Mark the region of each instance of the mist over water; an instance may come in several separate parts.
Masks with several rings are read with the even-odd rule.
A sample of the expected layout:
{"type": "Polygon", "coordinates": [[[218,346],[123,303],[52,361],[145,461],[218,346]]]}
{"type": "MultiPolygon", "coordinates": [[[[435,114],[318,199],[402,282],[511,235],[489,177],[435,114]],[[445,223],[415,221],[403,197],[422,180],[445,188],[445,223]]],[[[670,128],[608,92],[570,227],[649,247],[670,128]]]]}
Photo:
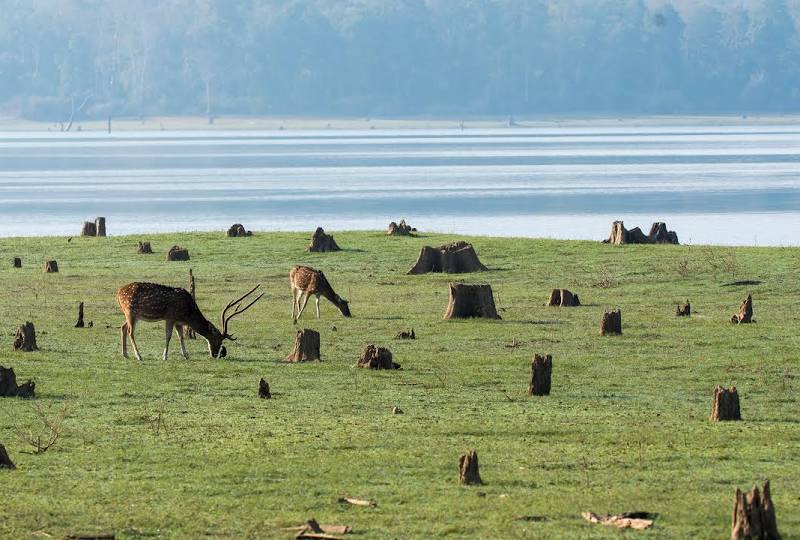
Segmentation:
{"type": "Polygon", "coordinates": [[[797,245],[796,229],[800,223],[800,126],[720,126],[524,128],[481,130],[314,131],[282,132],[138,132],[109,135],[96,133],[2,133],[0,142],[0,236],[79,234],[82,222],[100,215],[107,217],[109,234],[225,229],[236,221],[253,230],[307,230],[384,229],[389,222],[404,218],[422,231],[599,240],[609,233],[611,221],[622,218],[628,227],[648,228],[653,221],[666,221],[684,244],[797,245]]]}

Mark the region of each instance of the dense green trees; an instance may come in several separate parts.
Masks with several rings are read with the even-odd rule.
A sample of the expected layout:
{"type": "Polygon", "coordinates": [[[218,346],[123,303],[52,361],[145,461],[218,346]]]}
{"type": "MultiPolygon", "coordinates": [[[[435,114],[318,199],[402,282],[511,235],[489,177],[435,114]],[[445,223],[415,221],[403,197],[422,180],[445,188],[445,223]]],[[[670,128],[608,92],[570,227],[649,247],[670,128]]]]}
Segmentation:
{"type": "Polygon", "coordinates": [[[139,116],[156,114],[447,115],[574,113],[650,113],[798,111],[800,80],[797,21],[800,17],[799,0],[720,1],[716,0],[415,0],[236,0],[0,0],[0,112],[40,119],[67,121],[69,117],[139,116]]]}

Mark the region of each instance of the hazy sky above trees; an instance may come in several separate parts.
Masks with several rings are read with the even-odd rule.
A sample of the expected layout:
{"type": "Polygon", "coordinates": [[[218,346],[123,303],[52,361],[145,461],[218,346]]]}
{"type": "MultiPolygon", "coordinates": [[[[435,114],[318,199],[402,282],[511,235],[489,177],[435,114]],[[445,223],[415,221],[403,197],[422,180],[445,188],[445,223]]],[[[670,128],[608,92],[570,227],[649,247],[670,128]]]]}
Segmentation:
{"type": "Polygon", "coordinates": [[[707,113],[791,112],[800,110],[800,0],[136,0],[0,0],[0,114],[56,121],[74,113],[79,117],[243,114],[466,117],[484,115],[707,113]]]}

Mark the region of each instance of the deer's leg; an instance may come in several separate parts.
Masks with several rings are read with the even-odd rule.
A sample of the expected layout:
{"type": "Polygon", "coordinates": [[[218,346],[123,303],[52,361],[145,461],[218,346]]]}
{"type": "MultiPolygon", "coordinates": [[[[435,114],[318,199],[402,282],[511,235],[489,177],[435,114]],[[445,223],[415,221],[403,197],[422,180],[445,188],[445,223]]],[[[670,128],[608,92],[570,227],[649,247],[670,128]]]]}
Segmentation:
{"type": "Polygon", "coordinates": [[[120,328],[121,340],[121,345],[122,355],[124,358],[128,358],[127,344],[128,332],[128,323],[124,322],[120,328]]]}
{"type": "Polygon", "coordinates": [[[171,337],[174,327],[174,321],[167,320],[165,323],[165,346],[163,354],[163,360],[166,361],[168,356],[168,350],[171,337]]]}
{"type": "Polygon", "coordinates": [[[297,320],[301,317],[310,297],[310,295],[306,293],[301,293],[301,296],[299,312],[297,316],[297,320]]]}
{"type": "Polygon", "coordinates": [[[317,320],[318,319],[320,319],[320,295],[315,295],[316,313],[317,320]]]}
{"type": "Polygon", "coordinates": [[[128,333],[135,356],[138,361],[142,361],[142,358],[135,340],[135,320],[130,320],[127,322],[128,328],[128,333]]]}
{"type": "Polygon", "coordinates": [[[186,359],[188,359],[188,354],[185,347],[184,338],[185,330],[185,326],[181,325],[176,325],[175,330],[178,336],[180,345],[180,349],[182,356],[186,359]]]}
{"type": "Polygon", "coordinates": [[[296,313],[298,310],[299,305],[298,300],[298,294],[299,290],[293,288],[292,291],[293,298],[292,305],[292,315],[293,323],[296,323],[297,319],[296,313]]]}

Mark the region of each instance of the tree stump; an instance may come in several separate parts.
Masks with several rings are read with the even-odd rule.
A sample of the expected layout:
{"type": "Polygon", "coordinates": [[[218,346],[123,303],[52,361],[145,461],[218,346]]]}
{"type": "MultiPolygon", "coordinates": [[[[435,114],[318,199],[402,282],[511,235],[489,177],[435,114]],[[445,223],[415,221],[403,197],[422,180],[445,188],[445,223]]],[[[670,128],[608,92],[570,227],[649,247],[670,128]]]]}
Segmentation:
{"type": "Polygon", "coordinates": [[[733,315],[730,319],[732,323],[740,324],[745,323],[752,323],[753,307],[752,298],[750,294],[742,301],[739,310],[739,312],[733,315]]]}
{"type": "Polygon", "coordinates": [[[629,244],[678,244],[678,235],[673,231],[668,231],[665,223],[661,222],[656,222],[652,224],[649,234],[645,235],[639,227],[629,230],[624,227],[623,221],[613,221],[610,236],[602,242],[616,245],[629,244]]]}
{"type": "Polygon", "coordinates": [[[358,367],[373,369],[400,369],[400,365],[392,361],[392,353],[386,348],[370,344],[363,349],[358,362],[358,367]]]}
{"type": "Polygon", "coordinates": [[[16,334],[14,344],[14,350],[20,350],[28,352],[39,350],[36,341],[35,328],[33,322],[26,322],[18,328],[16,334]]]}
{"type": "Polygon", "coordinates": [[[339,251],[340,248],[335,241],[332,235],[329,235],[325,233],[322,227],[318,227],[312,236],[311,242],[307,249],[310,252],[328,252],[339,251]]]}
{"type": "Polygon", "coordinates": [[[270,399],[271,395],[268,382],[263,378],[261,378],[259,384],[259,390],[258,392],[259,398],[266,399],[270,399]]]}
{"type": "Polygon", "coordinates": [[[606,311],[602,314],[600,334],[603,335],[613,334],[617,335],[622,334],[621,315],[621,309],[616,309],[618,310],[606,311]]]}
{"type": "Polygon", "coordinates": [[[732,520],[731,540],[780,540],[781,536],[778,531],[774,506],[771,499],[770,486],[769,480],[765,480],[761,493],[755,485],[747,495],[737,488],[735,495],[735,501],[732,520]]]}
{"type": "Polygon", "coordinates": [[[80,302],[78,308],[78,317],[76,322],[74,325],[75,328],[82,328],[85,326],[84,323],[84,302],[80,302]]]}
{"type": "Polygon", "coordinates": [[[21,258],[17,257],[14,257],[12,261],[12,264],[13,268],[20,268],[22,267],[22,263],[21,258]]]}
{"type": "Polygon", "coordinates": [[[310,329],[297,330],[293,350],[286,360],[292,362],[299,362],[319,360],[321,358],[320,353],[320,335],[317,331],[310,329]]]}
{"type": "Polygon", "coordinates": [[[180,247],[176,245],[170,248],[167,254],[166,259],[168,261],[186,261],[190,260],[188,249],[180,247]]]}
{"type": "Polygon", "coordinates": [[[243,237],[252,236],[252,232],[245,229],[243,225],[238,223],[233,225],[226,231],[226,236],[231,237],[243,237]]]}
{"type": "Polygon", "coordinates": [[[479,472],[478,456],[476,450],[470,450],[465,454],[461,455],[459,458],[459,482],[464,485],[480,485],[482,482],[479,472]]]}
{"type": "Polygon", "coordinates": [[[395,337],[395,339],[408,340],[415,340],[416,338],[415,332],[413,328],[409,331],[402,331],[398,333],[395,337]]]}
{"type": "Polygon", "coordinates": [[[718,386],[714,389],[712,411],[710,417],[710,421],[732,421],[741,420],[740,403],[738,393],[735,387],[730,387],[728,390],[721,386],[718,386]]]}
{"type": "Polygon", "coordinates": [[[455,283],[449,283],[449,300],[447,309],[444,315],[444,319],[459,318],[478,318],[501,319],[497,313],[493,297],[491,286],[487,284],[477,284],[455,283]]]}
{"type": "Polygon", "coordinates": [[[528,395],[533,395],[542,396],[550,394],[551,384],[552,358],[550,354],[545,355],[535,354],[531,366],[531,378],[528,389],[528,395]]]}
{"type": "Polygon", "coordinates": [[[0,397],[34,397],[35,393],[35,383],[29,380],[21,385],[17,385],[16,376],[12,368],[6,368],[0,365],[0,397]]]}
{"type": "Polygon", "coordinates": [[[138,244],[137,253],[140,254],[152,254],[153,252],[151,245],[149,241],[145,242],[139,241],[138,244]]]}
{"type": "Polygon", "coordinates": [[[0,444],[0,468],[13,469],[17,468],[13,462],[12,462],[4,446],[5,445],[0,444]]]}
{"type": "Polygon", "coordinates": [[[46,273],[56,273],[59,271],[57,261],[53,260],[49,260],[51,261],[46,261],[43,266],[43,272],[46,273]]]}
{"type": "Polygon", "coordinates": [[[691,315],[691,309],[690,304],[688,299],[685,304],[686,305],[680,306],[681,305],[676,306],[675,315],[680,317],[683,316],[687,317],[691,315]]]}
{"type": "Polygon", "coordinates": [[[576,307],[580,306],[580,301],[578,295],[573,293],[566,289],[553,289],[550,294],[548,301],[546,305],[548,306],[571,307],[576,307]]]}
{"type": "MultiPolygon", "coordinates": [[[[196,284],[192,269],[190,267],[189,272],[189,290],[190,294],[195,301],[196,299],[196,284]]],[[[188,325],[184,327],[185,335],[188,339],[196,340],[196,332],[188,325]]]]}
{"type": "Polygon", "coordinates": [[[407,273],[412,275],[433,272],[456,273],[467,273],[487,270],[487,267],[482,264],[478,258],[473,246],[467,242],[460,241],[434,248],[427,246],[423,247],[416,263],[407,273]]]}
{"type": "Polygon", "coordinates": [[[654,222],[651,226],[651,228],[648,234],[648,238],[652,243],[661,244],[679,244],[677,234],[673,231],[668,231],[665,222],[654,222]]]}
{"type": "Polygon", "coordinates": [[[96,224],[93,222],[87,221],[83,224],[81,232],[81,236],[87,236],[92,237],[96,236],[97,231],[96,228],[96,224]]]}
{"type": "Polygon", "coordinates": [[[106,217],[97,217],[95,220],[95,224],[96,236],[101,237],[106,237],[106,217]]]}
{"type": "Polygon", "coordinates": [[[395,222],[390,223],[387,229],[387,234],[395,236],[409,236],[416,232],[416,228],[410,226],[404,221],[406,220],[401,220],[399,224],[395,222]]]}

